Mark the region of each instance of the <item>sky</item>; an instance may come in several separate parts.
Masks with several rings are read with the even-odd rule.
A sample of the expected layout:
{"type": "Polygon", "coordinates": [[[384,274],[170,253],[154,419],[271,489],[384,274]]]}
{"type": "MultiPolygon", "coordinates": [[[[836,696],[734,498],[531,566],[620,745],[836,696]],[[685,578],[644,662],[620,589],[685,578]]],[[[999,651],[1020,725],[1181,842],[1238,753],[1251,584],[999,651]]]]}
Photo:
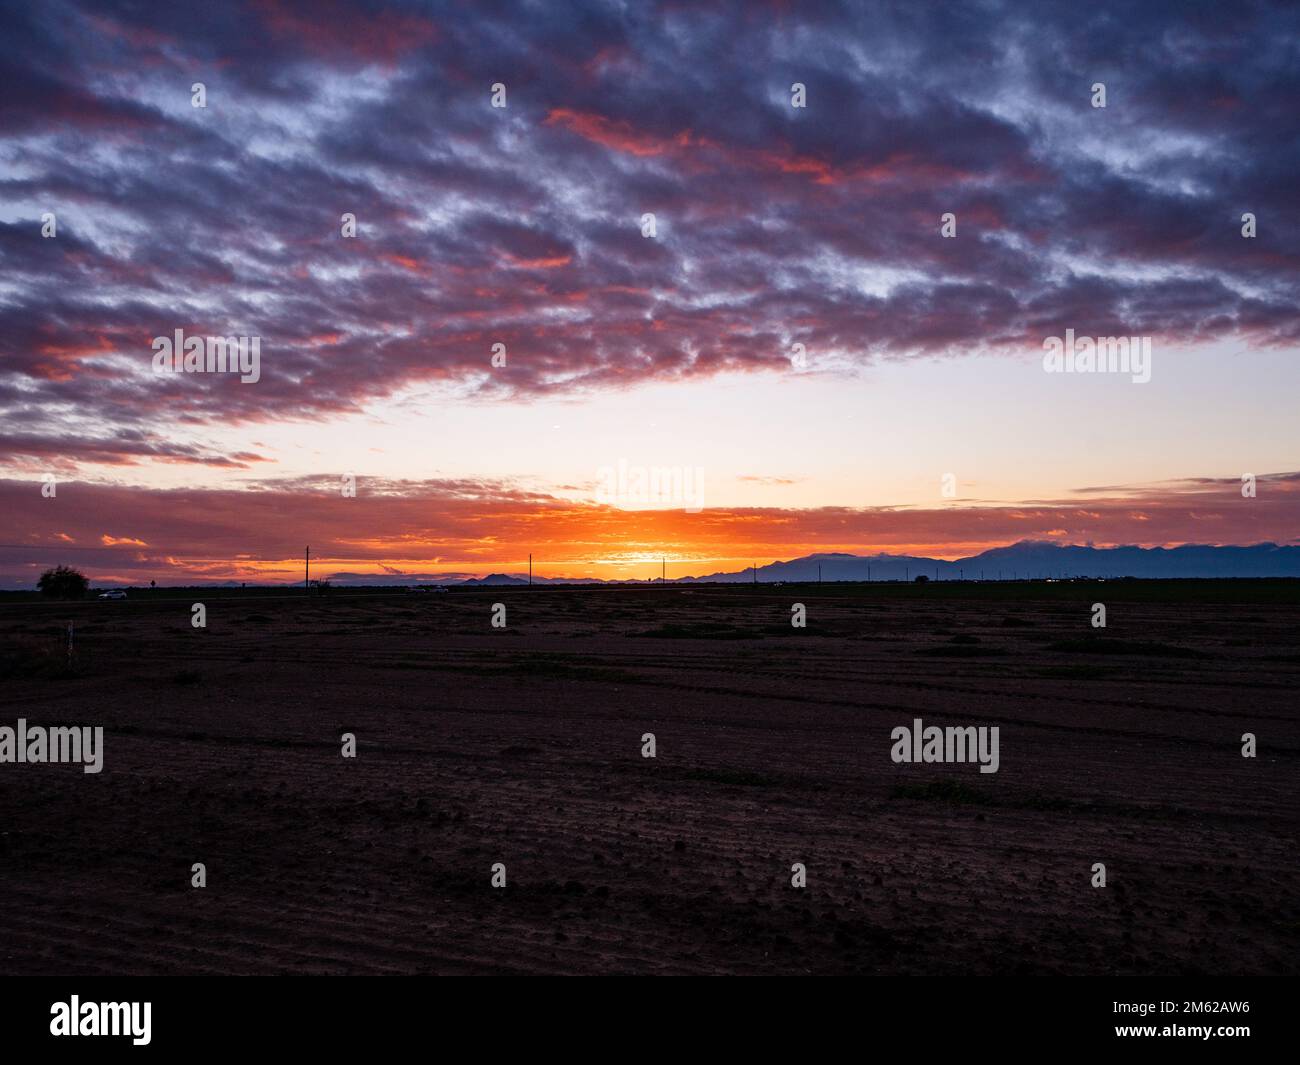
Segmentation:
{"type": "Polygon", "coordinates": [[[317,0],[180,5],[0,1],[0,587],[30,587],[49,564],[73,563],[101,583],[295,580],[308,543],[320,575],[391,573],[396,579],[512,572],[614,578],[698,575],[822,551],[914,553],[952,559],[1023,539],[1102,545],[1300,543],[1300,195],[1300,8],[1272,3],[428,4],[317,0]],[[158,372],[155,339],[257,336],[258,374],[158,372]],[[1146,373],[1048,372],[1044,342],[1130,336],[1151,356],[1146,373]]]}

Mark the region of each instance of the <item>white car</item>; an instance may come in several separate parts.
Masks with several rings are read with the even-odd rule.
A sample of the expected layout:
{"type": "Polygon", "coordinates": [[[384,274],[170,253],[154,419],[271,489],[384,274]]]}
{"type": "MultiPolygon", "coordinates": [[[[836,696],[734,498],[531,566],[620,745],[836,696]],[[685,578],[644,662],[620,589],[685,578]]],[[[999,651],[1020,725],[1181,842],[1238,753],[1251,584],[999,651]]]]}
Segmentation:
{"type": "Polygon", "coordinates": [[[111,589],[100,593],[97,598],[101,600],[123,600],[127,599],[127,594],[124,590],[118,589],[111,589]]]}

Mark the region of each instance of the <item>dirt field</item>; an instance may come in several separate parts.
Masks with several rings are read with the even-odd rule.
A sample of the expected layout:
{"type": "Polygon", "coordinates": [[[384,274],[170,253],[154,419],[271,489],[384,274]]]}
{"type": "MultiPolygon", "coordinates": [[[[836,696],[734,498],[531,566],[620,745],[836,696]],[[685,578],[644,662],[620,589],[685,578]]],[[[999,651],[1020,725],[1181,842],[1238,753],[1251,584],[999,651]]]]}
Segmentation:
{"type": "Polygon", "coordinates": [[[874,586],[456,590],[446,594],[256,598],[171,591],[121,602],[0,604],[1,725],[103,725],[106,767],[96,776],[69,765],[0,764],[0,971],[7,973],[487,973],[1274,974],[1299,970],[1300,591],[1282,581],[1173,585],[874,586]],[[931,724],[1000,727],[1000,768],[892,763],[890,731],[917,718],[931,724]],[[1089,624],[1094,601],[1109,606],[1102,640],[1089,624]],[[75,622],[76,669],[67,672],[64,630],[75,622]],[[207,629],[190,626],[192,601],[207,603],[207,629]],[[791,628],[790,605],[807,603],[808,628],[791,628]],[[507,604],[507,628],[491,629],[492,603],[507,604]],[[356,733],[358,757],[340,757],[342,733],[356,733]],[[1257,734],[1258,758],[1241,757],[1242,733],[1257,734]],[[206,864],[207,887],[190,887],[192,863],[206,864]],[[790,886],[794,862],[807,865],[807,888],[790,886]],[[1093,863],[1106,864],[1108,886],[1091,887],[1093,863]],[[645,732],[655,734],[657,758],[641,757],[645,732]],[[491,887],[496,862],[507,866],[507,887],[491,887]]]}

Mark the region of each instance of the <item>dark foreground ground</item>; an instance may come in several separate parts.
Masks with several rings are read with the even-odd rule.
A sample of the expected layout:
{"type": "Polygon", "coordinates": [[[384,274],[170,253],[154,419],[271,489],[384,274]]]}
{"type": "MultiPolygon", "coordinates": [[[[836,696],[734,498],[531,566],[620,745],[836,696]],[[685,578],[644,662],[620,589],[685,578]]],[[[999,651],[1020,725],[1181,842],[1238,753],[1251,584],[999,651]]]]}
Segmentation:
{"type": "Polygon", "coordinates": [[[116,603],[0,605],[1,723],[104,725],[107,767],[97,777],[72,766],[0,765],[0,971],[7,973],[798,973],[1275,974],[1299,970],[1300,594],[1294,582],[1209,583],[476,590],[437,595],[248,599],[172,591],[116,603]],[[892,764],[890,729],[918,717],[933,725],[999,725],[1001,768],[892,764]],[[62,633],[76,622],[77,669],[66,673],[62,633]],[[1089,625],[1091,602],[1110,612],[1102,643],[1089,625]],[[207,602],[208,629],[190,627],[190,602],[207,602]],[[792,602],[808,604],[808,629],[789,626],[792,602]],[[492,602],[507,604],[508,629],[490,628],[492,602]],[[342,732],[357,734],[359,757],[340,757],[342,732]],[[807,889],[789,886],[793,862],[807,864],[807,889]],[[190,888],[192,863],[206,863],[208,887],[190,888]],[[1241,757],[1242,733],[1258,735],[1259,757],[1241,757]],[[1109,886],[1090,887],[1092,863],[1106,863],[1109,886]],[[507,888],[489,885],[494,862],[507,865],[507,888]],[[656,734],[658,758],[640,756],[644,732],[656,734]]]}

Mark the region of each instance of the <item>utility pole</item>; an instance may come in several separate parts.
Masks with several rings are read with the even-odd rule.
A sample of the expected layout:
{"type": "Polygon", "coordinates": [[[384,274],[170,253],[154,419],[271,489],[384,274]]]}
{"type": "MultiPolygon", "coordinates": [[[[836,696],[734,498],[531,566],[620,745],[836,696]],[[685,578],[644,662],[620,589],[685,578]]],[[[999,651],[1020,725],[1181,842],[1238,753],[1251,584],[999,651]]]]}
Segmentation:
{"type": "Polygon", "coordinates": [[[309,576],[310,554],[309,544],[306,548],[305,559],[304,588],[305,594],[309,594],[309,576]]]}
{"type": "Polygon", "coordinates": [[[753,563],[751,568],[753,573],[753,582],[756,587],[757,581],[757,570],[756,563],[753,563]]]}
{"type": "Polygon", "coordinates": [[[532,555],[530,552],[529,557],[529,572],[528,585],[532,587],[532,555]]]}
{"type": "Polygon", "coordinates": [[[661,560],[662,564],[661,571],[661,583],[666,584],[666,557],[661,560]]]}
{"type": "Polygon", "coordinates": [[[822,580],[822,571],[821,573],[822,568],[820,562],[818,565],[818,583],[820,587],[822,580]]]}

